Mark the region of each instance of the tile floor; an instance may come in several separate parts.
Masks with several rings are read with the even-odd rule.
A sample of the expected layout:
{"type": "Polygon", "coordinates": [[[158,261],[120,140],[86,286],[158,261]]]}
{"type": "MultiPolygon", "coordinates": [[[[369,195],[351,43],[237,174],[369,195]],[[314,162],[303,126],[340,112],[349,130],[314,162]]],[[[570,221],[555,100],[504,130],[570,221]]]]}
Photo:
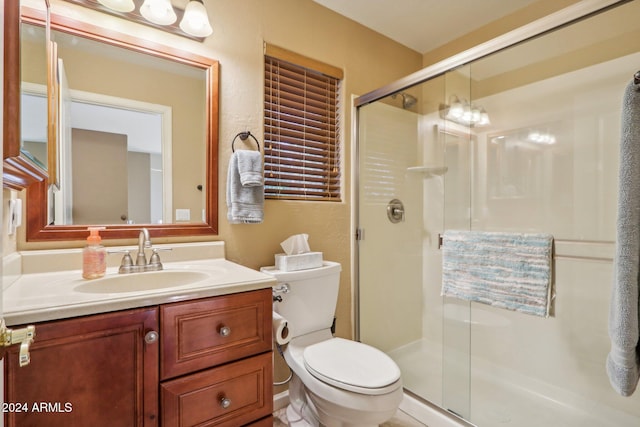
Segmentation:
{"type": "MultiPolygon", "coordinates": [[[[428,427],[406,414],[399,410],[396,415],[390,420],[382,424],[380,427],[428,427]]],[[[282,409],[273,413],[274,417],[274,427],[287,427],[288,425],[286,421],[285,409],[282,409]]]]}

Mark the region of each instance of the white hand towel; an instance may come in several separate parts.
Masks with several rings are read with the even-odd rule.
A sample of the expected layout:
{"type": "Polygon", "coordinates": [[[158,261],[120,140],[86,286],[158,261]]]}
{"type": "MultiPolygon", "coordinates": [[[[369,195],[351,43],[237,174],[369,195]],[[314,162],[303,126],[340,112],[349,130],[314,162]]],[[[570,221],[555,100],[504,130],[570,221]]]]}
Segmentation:
{"type": "Polygon", "coordinates": [[[241,185],[250,187],[255,186],[263,186],[263,175],[262,154],[258,151],[241,150],[234,153],[236,155],[238,164],[238,170],[240,177],[241,185]]]}
{"type": "Polygon", "coordinates": [[[259,173],[254,170],[248,171],[247,179],[248,185],[243,185],[239,168],[239,159],[245,157],[249,158],[260,157],[260,161],[251,160],[245,163],[254,168],[259,165],[260,170],[259,174],[262,175],[262,164],[260,152],[244,150],[240,150],[232,154],[229,164],[227,180],[227,189],[226,194],[228,211],[226,216],[231,224],[250,223],[262,223],[264,215],[264,188],[262,183],[257,184],[255,175],[259,173]]]}

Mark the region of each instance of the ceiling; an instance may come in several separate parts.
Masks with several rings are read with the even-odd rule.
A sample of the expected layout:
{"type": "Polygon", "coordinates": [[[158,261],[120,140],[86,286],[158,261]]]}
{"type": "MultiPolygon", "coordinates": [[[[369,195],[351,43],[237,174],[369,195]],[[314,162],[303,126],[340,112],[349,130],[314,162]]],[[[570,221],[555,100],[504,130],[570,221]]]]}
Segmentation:
{"type": "Polygon", "coordinates": [[[332,10],[380,33],[420,53],[425,53],[480,27],[535,2],[537,0],[347,0],[313,0],[332,10]]]}

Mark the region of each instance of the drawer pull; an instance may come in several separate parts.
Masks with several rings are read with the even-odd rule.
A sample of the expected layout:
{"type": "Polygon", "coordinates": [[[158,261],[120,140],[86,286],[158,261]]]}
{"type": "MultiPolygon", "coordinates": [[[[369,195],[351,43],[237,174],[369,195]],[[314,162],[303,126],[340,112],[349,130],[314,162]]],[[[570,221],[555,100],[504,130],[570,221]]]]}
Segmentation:
{"type": "Polygon", "coordinates": [[[227,409],[231,406],[232,402],[229,398],[225,397],[222,397],[220,401],[220,405],[223,409],[227,409]]]}
{"type": "Polygon", "coordinates": [[[145,336],[145,342],[148,344],[154,343],[158,340],[159,336],[159,334],[155,331],[149,331],[145,336]]]}
{"type": "Polygon", "coordinates": [[[231,328],[227,326],[221,326],[219,329],[219,333],[222,337],[226,337],[230,336],[231,332],[231,328]]]}

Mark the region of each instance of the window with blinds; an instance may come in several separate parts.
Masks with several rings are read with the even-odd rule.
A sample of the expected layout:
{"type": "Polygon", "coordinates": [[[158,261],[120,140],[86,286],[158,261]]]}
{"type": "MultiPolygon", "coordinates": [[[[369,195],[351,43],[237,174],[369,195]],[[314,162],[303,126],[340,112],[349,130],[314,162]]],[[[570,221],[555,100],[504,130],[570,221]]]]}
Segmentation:
{"type": "Polygon", "coordinates": [[[265,197],[273,199],[340,201],[341,194],[340,179],[339,89],[342,76],[341,70],[282,49],[267,45],[265,52],[264,149],[265,197]]]}

